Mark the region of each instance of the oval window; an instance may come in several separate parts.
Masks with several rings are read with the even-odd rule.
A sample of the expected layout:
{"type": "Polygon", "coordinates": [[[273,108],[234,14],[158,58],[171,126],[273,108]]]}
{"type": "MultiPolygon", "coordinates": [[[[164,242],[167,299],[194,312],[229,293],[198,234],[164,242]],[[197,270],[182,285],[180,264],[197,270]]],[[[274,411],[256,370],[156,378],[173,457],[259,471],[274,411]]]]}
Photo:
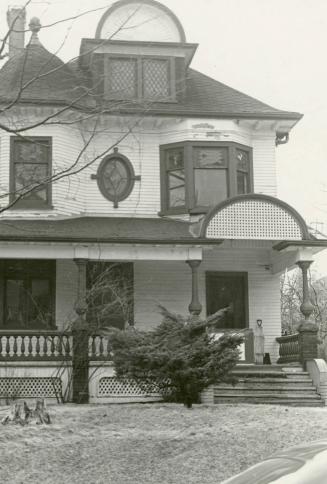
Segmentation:
{"type": "Polygon", "coordinates": [[[119,150],[115,149],[115,153],[104,158],[100,164],[98,169],[97,178],[99,188],[104,197],[113,202],[116,209],[118,206],[118,202],[127,198],[133,189],[135,178],[133,167],[129,160],[123,155],[117,152],[119,150]]]}

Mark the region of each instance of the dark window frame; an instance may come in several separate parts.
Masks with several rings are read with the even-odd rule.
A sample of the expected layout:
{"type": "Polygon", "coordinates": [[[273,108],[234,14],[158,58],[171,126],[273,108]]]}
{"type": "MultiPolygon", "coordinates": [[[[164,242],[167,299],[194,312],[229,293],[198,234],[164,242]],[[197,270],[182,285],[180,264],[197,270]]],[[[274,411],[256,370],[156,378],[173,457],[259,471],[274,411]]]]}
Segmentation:
{"type": "Polygon", "coordinates": [[[193,148],[199,148],[203,147],[212,148],[225,148],[228,150],[227,161],[227,199],[237,195],[237,159],[236,155],[237,149],[248,152],[249,156],[249,189],[248,193],[253,193],[253,151],[251,147],[234,142],[198,141],[186,141],[184,142],[171,143],[160,146],[160,167],[161,189],[161,210],[160,214],[181,214],[185,213],[198,214],[207,213],[213,206],[196,206],[195,199],[194,167],[193,154],[193,148]],[[184,158],[185,182],[185,206],[175,207],[169,207],[169,190],[167,176],[167,170],[165,164],[167,150],[178,149],[183,148],[184,158]]]}
{"type": "Polygon", "coordinates": [[[46,201],[36,200],[29,200],[22,197],[16,203],[15,200],[17,199],[15,186],[16,182],[15,177],[15,164],[21,162],[16,162],[14,153],[15,153],[14,145],[17,143],[27,141],[32,142],[47,142],[49,146],[49,154],[47,162],[41,162],[42,165],[47,165],[48,169],[47,171],[48,175],[46,176],[50,177],[52,173],[52,156],[53,148],[52,137],[46,136],[27,136],[22,139],[22,138],[15,136],[10,136],[10,161],[9,184],[10,191],[9,202],[14,204],[10,209],[43,209],[47,210],[53,208],[52,203],[52,182],[45,183],[46,197],[46,201]]]}
{"type": "Polygon", "coordinates": [[[210,280],[214,280],[215,278],[232,277],[236,277],[242,279],[244,287],[244,301],[243,299],[244,306],[245,316],[244,314],[245,319],[243,328],[234,328],[237,329],[242,329],[249,328],[249,287],[248,272],[242,271],[221,271],[218,270],[214,271],[205,271],[205,278],[206,300],[206,312],[207,318],[210,314],[208,312],[208,305],[209,307],[208,300],[209,294],[208,287],[210,283],[210,280]]]}
{"type": "MultiPolygon", "coordinates": [[[[49,281],[50,299],[50,308],[51,317],[49,326],[43,329],[56,329],[56,272],[57,274],[56,260],[50,259],[44,259],[40,260],[36,259],[24,260],[20,262],[25,266],[24,270],[18,269],[10,270],[10,264],[15,264],[20,261],[17,259],[4,259],[0,261],[0,327],[4,329],[8,328],[6,313],[7,305],[6,289],[8,280],[23,280],[25,289],[30,291],[32,280],[35,279],[43,279],[49,281]]],[[[34,328],[24,328],[27,329],[32,329],[34,328]]],[[[18,327],[16,329],[23,329],[18,327]]],[[[40,329],[39,327],[34,329],[40,329]]],[[[15,328],[10,328],[14,330],[15,328]]]]}
{"type": "Polygon", "coordinates": [[[104,157],[99,165],[96,177],[98,186],[101,193],[106,199],[112,202],[118,207],[118,203],[128,198],[133,190],[135,183],[136,178],[134,168],[130,160],[124,155],[118,152],[115,152],[111,154],[104,157]],[[111,196],[108,192],[104,184],[103,175],[106,165],[112,161],[118,158],[124,164],[128,175],[128,183],[123,193],[119,196],[111,196]]]}
{"type": "Polygon", "coordinates": [[[159,103],[177,103],[176,92],[176,71],[175,58],[171,56],[150,55],[152,54],[144,55],[122,54],[112,54],[105,56],[104,63],[104,98],[110,100],[122,100],[120,101],[128,100],[145,101],[159,103]],[[168,85],[169,93],[167,99],[158,99],[155,97],[145,97],[143,88],[144,80],[143,60],[157,60],[166,61],[168,64],[168,79],[169,83],[168,85]],[[135,72],[135,79],[134,92],[136,93],[135,97],[125,97],[121,94],[119,92],[115,94],[111,89],[110,84],[111,73],[110,60],[112,59],[120,60],[119,59],[132,61],[136,63],[135,72]]]}

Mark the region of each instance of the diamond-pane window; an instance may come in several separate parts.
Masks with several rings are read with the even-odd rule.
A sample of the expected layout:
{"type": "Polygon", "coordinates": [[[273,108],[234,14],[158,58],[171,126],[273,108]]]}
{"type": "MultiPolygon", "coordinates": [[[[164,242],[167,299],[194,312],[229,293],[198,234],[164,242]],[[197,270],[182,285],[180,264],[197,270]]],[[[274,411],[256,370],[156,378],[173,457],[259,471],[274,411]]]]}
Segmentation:
{"type": "Polygon", "coordinates": [[[169,65],[167,60],[155,59],[143,59],[143,86],[144,98],[149,99],[154,99],[158,100],[165,99],[169,96],[169,65]]]}
{"type": "Polygon", "coordinates": [[[110,73],[109,78],[110,87],[109,88],[111,95],[116,98],[127,99],[132,99],[136,97],[136,66],[136,59],[122,58],[113,58],[115,59],[110,59],[109,64],[110,73]]]}
{"type": "Polygon", "coordinates": [[[106,62],[105,77],[104,84],[105,96],[109,99],[129,100],[132,99],[140,101],[145,100],[153,100],[159,102],[167,102],[175,99],[175,84],[172,80],[175,76],[175,61],[171,58],[156,58],[136,56],[107,57],[106,62]]]}

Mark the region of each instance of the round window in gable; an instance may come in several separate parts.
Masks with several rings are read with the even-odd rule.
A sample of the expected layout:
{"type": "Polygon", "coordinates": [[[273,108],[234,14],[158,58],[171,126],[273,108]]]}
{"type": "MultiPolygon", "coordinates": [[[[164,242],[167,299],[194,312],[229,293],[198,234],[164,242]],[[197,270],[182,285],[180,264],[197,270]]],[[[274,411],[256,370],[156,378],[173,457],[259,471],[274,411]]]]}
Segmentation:
{"type": "Polygon", "coordinates": [[[97,179],[98,186],[103,196],[114,203],[114,208],[118,208],[118,203],[127,198],[133,189],[135,180],[140,180],[140,176],[135,176],[134,170],[132,165],[128,158],[118,152],[118,148],[114,148],[114,153],[104,158],[100,164],[96,175],[91,177],[97,179]]]}

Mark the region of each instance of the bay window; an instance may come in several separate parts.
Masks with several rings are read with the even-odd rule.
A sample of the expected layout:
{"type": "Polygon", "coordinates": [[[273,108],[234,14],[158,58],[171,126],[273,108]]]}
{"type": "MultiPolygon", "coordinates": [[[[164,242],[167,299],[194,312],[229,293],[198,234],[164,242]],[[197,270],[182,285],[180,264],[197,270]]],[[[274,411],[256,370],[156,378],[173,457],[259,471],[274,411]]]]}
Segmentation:
{"type": "Polygon", "coordinates": [[[163,213],[205,213],[209,208],[230,197],[252,192],[252,152],[251,148],[235,143],[201,142],[188,142],[184,142],[161,146],[160,150],[161,162],[161,197],[163,213]]]}

